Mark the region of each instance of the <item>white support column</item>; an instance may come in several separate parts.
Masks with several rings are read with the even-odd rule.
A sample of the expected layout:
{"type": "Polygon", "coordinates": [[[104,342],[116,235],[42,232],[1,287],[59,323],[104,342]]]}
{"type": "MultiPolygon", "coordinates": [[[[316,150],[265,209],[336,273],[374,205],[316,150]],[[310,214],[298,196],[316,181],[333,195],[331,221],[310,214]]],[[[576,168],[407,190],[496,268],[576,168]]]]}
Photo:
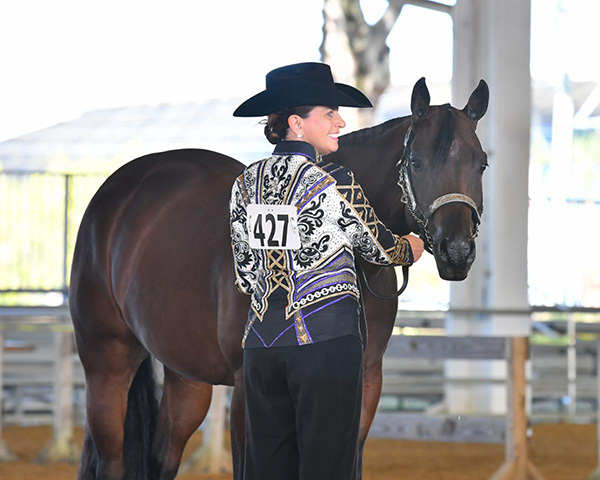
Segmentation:
{"type": "Polygon", "coordinates": [[[73,440],[73,348],[73,332],[68,329],[64,331],[58,330],[54,335],[55,344],[54,373],[53,391],[54,397],[53,438],[35,460],[40,463],[55,462],[61,462],[74,463],[78,461],[80,452],[73,440]]]}
{"type": "MultiPolygon", "coordinates": [[[[600,401],[597,404],[596,418],[597,438],[597,459],[596,457],[597,466],[595,470],[592,474],[587,480],[600,480],[600,401]]],[[[600,400],[600,340],[597,340],[596,345],[596,377],[597,399],[600,400]]]]}
{"type": "Polygon", "coordinates": [[[12,461],[17,460],[15,456],[8,448],[4,442],[2,436],[2,420],[3,392],[3,364],[4,342],[4,335],[2,331],[2,325],[0,325],[0,462],[12,461]]]}
{"type": "Polygon", "coordinates": [[[567,388],[568,394],[568,405],[567,407],[569,416],[572,422],[576,414],[577,394],[576,379],[577,381],[577,368],[576,345],[576,321],[572,312],[567,318],[567,333],[568,337],[567,358],[567,378],[568,384],[567,388]]]}
{"type": "MultiPolygon", "coordinates": [[[[527,238],[528,174],[530,133],[530,105],[531,101],[529,65],[530,34],[530,2],[526,0],[459,0],[453,10],[454,32],[453,104],[462,108],[481,77],[486,80],[490,88],[490,102],[487,114],[478,124],[478,135],[489,157],[490,168],[484,176],[484,213],[480,236],[477,240],[477,258],[467,280],[451,284],[451,308],[489,308],[526,310],[528,306],[527,289],[527,238]]],[[[455,315],[447,320],[446,328],[448,335],[474,335],[527,336],[530,332],[530,320],[528,316],[486,315],[475,316],[455,315]]],[[[500,385],[488,386],[458,386],[446,385],[446,407],[450,413],[504,413],[506,404],[506,388],[500,385]]],[[[479,362],[447,361],[446,376],[453,378],[486,377],[505,378],[507,368],[500,362],[479,362]]]]}

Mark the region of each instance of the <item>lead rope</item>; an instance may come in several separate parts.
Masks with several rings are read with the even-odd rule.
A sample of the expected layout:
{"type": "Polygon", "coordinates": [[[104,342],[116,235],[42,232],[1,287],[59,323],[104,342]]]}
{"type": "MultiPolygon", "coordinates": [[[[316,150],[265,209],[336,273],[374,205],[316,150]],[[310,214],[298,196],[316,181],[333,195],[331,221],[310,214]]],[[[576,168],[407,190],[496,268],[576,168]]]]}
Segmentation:
{"type": "Polygon", "coordinates": [[[401,288],[397,291],[395,295],[387,296],[378,294],[373,291],[369,285],[367,279],[366,275],[359,263],[356,263],[356,268],[359,272],[366,287],[370,294],[379,299],[384,300],[391,300],[395,299],[400,296],[404,292],[407,287],[409,278],[409,266],[402,266],[403,282],[401,288]]]}
{"type": "MultiPolygon", "coordinates": [[[[409,278],[409,266],[402,266],[403,282],[401,288],[397,291],[395,295],[387,296],[378,294],[372,290],[369,284],[365,272],[357,261],[356,266],[357,272],[360,272],[364,284],[369,293],[375,297],[382,300],[392,300],[400,297],[407,287],[409,278]]],[[[401,170],[398,184],[401,188],[402,192],[402,196],[401,201],[407,205],[411,214],[415,217],[415,220],[419,221],[409,204],[409,194],[402,181],[402,170],[401,170]]],[[[412,130],[410,125],[404,137],[404,148],[403,155],[397,165],[400,165],[404,157],[406,151],[406,147],[409,141],[412,130]]],[[[424,231],[428,234],[427,230],[424,231]]]]}

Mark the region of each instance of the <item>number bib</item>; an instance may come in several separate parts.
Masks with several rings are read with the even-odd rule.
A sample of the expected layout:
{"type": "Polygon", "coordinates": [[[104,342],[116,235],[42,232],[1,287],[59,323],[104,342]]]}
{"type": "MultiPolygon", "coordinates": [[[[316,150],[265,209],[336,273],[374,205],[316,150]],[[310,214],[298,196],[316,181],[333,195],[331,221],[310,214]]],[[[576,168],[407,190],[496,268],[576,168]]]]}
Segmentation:
{"type": "Polygon", "coordinates": [[[299,249],[301,246],[297,223],[297,211],[295,206],[289,205],[271,205],[249,204],[247,208],[247,223],[250,247],[256,249],[299,249]]]}

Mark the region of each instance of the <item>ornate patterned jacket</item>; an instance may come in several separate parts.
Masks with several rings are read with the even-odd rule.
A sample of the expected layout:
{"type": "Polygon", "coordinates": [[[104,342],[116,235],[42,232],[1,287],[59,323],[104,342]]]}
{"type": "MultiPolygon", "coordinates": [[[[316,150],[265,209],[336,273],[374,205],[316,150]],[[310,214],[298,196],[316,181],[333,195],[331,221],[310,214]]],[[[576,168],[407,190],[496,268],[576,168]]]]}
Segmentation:
{"type": "Polygon", "coordinates": [[[272,156],[248,166],[236,180],[232,189],[230,204],[230,224],[236,285],[241,292],[252,296],[251,309],[243,344],[256,319],[262,321],[274,291],[285,292],[287,299],[283,302],[286,320],[299,310],[327,299],[348,295],[358,299],[360,295],[356,273],[354,251],[369,262],[381,265],[410,265],[414,261],[409,243],[391,232],[380,222],[350,170],[344,167],[321,160],[309,143],[297,141],[284,141],[277,144],[272,156]],[[248,229],[248,209],[251,204],[268,205],[292,205],[297,213],[297,233],[300,239],[299,248],[286,250],[275,248],[256,249],[249,246],[253,235],[264,241],[269,234],[260,223],[248,229]]]}

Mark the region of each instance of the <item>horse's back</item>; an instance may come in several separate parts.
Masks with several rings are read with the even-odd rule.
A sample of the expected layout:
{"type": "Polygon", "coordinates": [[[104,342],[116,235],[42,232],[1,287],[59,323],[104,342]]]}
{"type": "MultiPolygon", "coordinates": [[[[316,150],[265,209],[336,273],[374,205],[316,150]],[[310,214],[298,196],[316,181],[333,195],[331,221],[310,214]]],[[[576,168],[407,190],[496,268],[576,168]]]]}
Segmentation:
{"type": "Polygon", "coordinates": [[[133,335],[148,351],[175,370],[194,376],[203,376],[194,370],[193,357],[183,355],[187,348],[205,349],[215,359],[220,358],[216,333],[217,297],[216,292],[221,272],[232,270],[228,223],[228,201],[233,181],[243,168],[242,164],[217,152],[187,149],[152,154],[129,162],[108,178],[90,202],[80,226],[73,263],[70,300],[75,328],[79,335],[98,336],[133,335]],[[90,312],[90,307],[102,312],[101,318],[95,318],[90,312]]]}
{"type": "Polygon", "coordinates": [[[91,200],[82,223],[95,220],[86,218],[92,215],[98,215],[98,211],[112,211],[121,204],[129,199],[139,190],[149,186],[155,189],[156,198],[190,184],[209,188],[213,185],[216,193],[223,188],[223,182],[232,184],[235,177],[243,169],[243,165],[236,160],[213,151],[197,149],[183,149],[150,154],[138,158],[127,163],[111,174],[91,200]]]}

